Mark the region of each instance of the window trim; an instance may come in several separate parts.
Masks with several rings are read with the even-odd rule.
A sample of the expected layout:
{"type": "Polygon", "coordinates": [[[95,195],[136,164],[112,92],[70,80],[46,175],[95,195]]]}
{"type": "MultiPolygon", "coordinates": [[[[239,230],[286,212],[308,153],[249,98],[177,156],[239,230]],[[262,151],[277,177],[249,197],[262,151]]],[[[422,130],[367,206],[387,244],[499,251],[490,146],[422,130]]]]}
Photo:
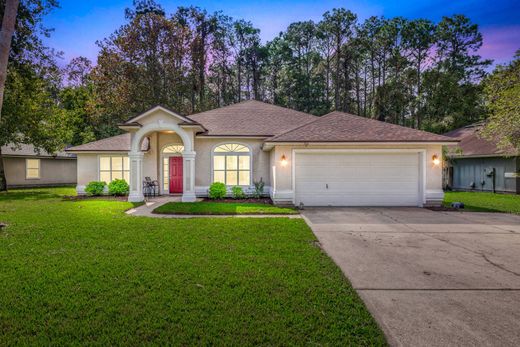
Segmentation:
{"type": "Polygon", "coordinates": [[[25,179],[28,180],[40,180],[41,178],[41,159],[39,158],[26,158],[25,161],[25,179]],[[29,160],[34,160],[38,162],[38,166],[37,168],[38,172],[38,176],[36,177],[28,177],[28,170],[31,169],[36,169],[34,168],[29,168],[28,164],[29,160]]]}
{"type": "MultiPolygon", "coordinates": [[[[125,171],[129,171],[128,172],[129,179],[127,183],[130,184],[130,159],[128,155],[129,154],[115,153],[109,153],[105,154],[99,154],[97,157],[97,180],[101,182],[101,171],[106,172],[110,172],[111,180],[113,180],[112,177],[112,157],[115,157],[128,158],[128,167],[129,168],[125,169],[124,163],[124,159],[122,163],[123,169],[121,170],[122,174],[122,179],[126,180],[124,176],[125,172],[125,171]],[[101,158],[103,157],[109,157],[110,159],[110,170],[101,170],[101,158]]],[[[110,182],[106,182],[107,186],[110,182]]]]}
{"type": "MultiPolygon", "coordinates": [[[[250,159],[249,164],[249,185],[241,185],[237,184],[237,186],[246,187],[253,187],[253,153],[252,146],[248,144],[242,142],[236,141],[224,141],[226,142],[221,142],[214,145],[211,150],[210,161],[210,186],[214,181],[214,155],[221,156],[226,156],[226,153],[234,153],[238,156],[248,154],[250,159]],[[221,152],[215,153],[215,149],[220,146],[229,144],[236,144],[241,145],[249,149],[249,152],[221,152]]],[[[228,187],[233,187],[234,185],[225,185],[228,187]]],[[[228,172],[225,169],[224,172],[228,172]]],[[[240,170],[237,170],[238,173],[240,170]]],[[[237,179],[238,182],[238,176],[237,179]]]]}

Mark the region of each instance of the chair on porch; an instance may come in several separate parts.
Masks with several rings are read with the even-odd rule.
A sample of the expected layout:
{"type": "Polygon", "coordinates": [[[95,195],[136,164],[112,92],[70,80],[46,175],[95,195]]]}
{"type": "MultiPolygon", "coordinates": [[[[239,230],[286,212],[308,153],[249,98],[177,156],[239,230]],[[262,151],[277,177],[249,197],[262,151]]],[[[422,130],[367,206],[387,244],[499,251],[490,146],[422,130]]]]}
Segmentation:
{"type": "Polygon", "coordinates": [[[145,197],[148,197],[152,196],[154,197],[159,195],[159,184],[157,180],[153,180],[149,177],[145,177],[145,179],[143,182],[143,193],[145,197]]]}

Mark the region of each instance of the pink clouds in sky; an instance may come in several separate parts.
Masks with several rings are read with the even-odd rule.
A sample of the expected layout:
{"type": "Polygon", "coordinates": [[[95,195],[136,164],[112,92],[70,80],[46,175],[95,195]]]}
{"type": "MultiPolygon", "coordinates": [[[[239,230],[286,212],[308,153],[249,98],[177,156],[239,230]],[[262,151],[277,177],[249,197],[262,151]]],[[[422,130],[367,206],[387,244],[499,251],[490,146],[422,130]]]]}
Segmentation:
{"type": "Polygon", "coordinates": [[[488,59],[493,59],[495,64],[499,64],[506,63],[512,60],[513,57],[516,50],[520,49],[520,25],[510,25],[512,26],[494,27],[482,27],[481,31],[483,35],[483,44],[479,52],[482,57],[488,59]]]}

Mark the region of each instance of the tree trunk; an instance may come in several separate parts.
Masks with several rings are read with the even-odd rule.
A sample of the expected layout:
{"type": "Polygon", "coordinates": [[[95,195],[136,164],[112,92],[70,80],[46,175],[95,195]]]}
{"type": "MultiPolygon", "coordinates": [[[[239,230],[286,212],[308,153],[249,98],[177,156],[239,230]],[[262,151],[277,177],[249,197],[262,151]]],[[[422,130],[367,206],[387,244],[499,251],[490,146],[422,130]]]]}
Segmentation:
{"type": "Polygon", "coordinates": [[[367,99],[368,101],[367,92],[367,67],[365,64],[364,69],[364,91],[363,110],[363,116],[366,117],[367,117],[367,99]]]}
{"type": "Polygon", "coordinates": [[[335,76],[335,81],[334,100],[334,104],[335,110],[339,110],[339,84],[340,66],[341,44],[341,37],[339,33],[336,38],[336,50],[335,69],[336,67],[335,76]]]}
{"type": "Polygon", "coordinates": [[[242,84],[241,75],[241,64],[240,57],[237,63],[237,84],[238,82],[237,90],[238,102],[241,102],[241,82],[242,84]]]}
{"type": "Polygon", "coordinates": [[[361,107],[360,87],[359,65],[357,63],[355,67],[356,71],[356,99],[357,109],[356,113],[357,115],[361,115],[362,114],[361,107]]]}
{"type": "MultiPolygon", "coordinates": [[[[7,79],[7,68],[12,38],[15,28],[16,17],[19,3],[19,0],[6,0],[5,4],[4,13],[0,35],[0,121],[1,117],[4,96],[6,77],[7,79]]],[[[7,183],[4,169],[2,152],[0,146],[0,191],[7,191],[7,183]]]]}
{"type": "Polygon", "coordinates": [[[417,129],[421,129],[421,116],[420,112],[421,112],[420,106],[421,100],[421,62],[420,53],[419,55],[417,67],[417,96],[416,115],[416,119],[417,129]]]}

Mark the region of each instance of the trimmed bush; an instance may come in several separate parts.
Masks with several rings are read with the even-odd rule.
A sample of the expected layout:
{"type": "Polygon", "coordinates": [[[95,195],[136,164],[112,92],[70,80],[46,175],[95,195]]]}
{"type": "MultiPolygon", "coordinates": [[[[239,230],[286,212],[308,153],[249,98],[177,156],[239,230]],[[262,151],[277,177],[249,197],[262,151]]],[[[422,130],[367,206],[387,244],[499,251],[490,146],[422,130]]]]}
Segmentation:
{"type": "Polygon", "coordinates": [[[85,188],[85,193],[86,191],[87,195],[94,196],[98,196],[103,194],[106,183],[103,181],[90,181],[85,188]]]}
{"type": "Polygon", "coordinates": [[[115,179],[111,182],[110,182],[108,186],[109,194],[117,196],[120,196],[127,195],[129,191],[129,186],[127,182],[123,179],[115,179]]]}
{"type": "Polygon", "coordinates": [[[234,199],[244,199],[246,196],[242,188],[243,187],[238,186],[234,186],[232,189],[232,194],[234,199]]]}
{"type": "Polygon", "coordinates": [[[209,188],[209,198],[214,199],[223,199],[226,195],[227,192],[226,187],[224,183],[217,182],[213,182],[209,188]]]}

